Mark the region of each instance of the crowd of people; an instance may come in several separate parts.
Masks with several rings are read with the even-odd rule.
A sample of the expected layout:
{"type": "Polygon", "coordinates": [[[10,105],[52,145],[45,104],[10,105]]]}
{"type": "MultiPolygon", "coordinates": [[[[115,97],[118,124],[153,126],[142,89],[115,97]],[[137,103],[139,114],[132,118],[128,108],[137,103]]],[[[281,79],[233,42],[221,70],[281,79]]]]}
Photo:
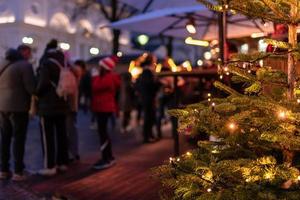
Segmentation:
{"type": "Polygon", "coordinates": [[[80,161],[80,154],[78,146],[77,114],[80,108],[85,112],[90,112],[95,120],[99,137],[101,154],[100,158],[92,167],[96,169],[104,169],[116,164],[112,149],[112,144],[108,127],[108,122],[115,119],[121,110],[123,114],[120,130],[121,133],[126,133],[132,130],[130,123],[132,109],[138,109],[140,118],[142,112],[144,121],[142,130],[144,143],[151,143],[157,141],[162,137],[161,126],[161,121],[164,117],[164,110],[172,98],[173,82],[166,79],[159,80],[154,74],[155,58],[150,55],[142,62],[143,72],[134,83],[129,72],[125,72],[120,75],[114,71],[119,59],[116,55],[107,57],[100,60],[97,67],[88,69],[83,59],[72,62],[69,54],[58,48],[58,41],[53,38],[47,45],[35,71],[30,63],[31,47],[22,44],[16,49],[8,49],[4,59],[0,66],[0,102],[1,160],[0,179],[11,179],[15,181],[21,181],[26,179],[24,172],[24,155],[26,143],[27,128],[31,116],[37,115],[40,122],[44,167],[37,174],[44,176],[53,176],[59,172],[66,172],[71,161],[80,161]],[[10,162],[10,149],[12,145],[13,153],[14,168],[11,173],[10,162]],[[152,133],[155,126],[156,134],[152,133]],[[156,102],[160,102],[158,108],[156,102]]]}

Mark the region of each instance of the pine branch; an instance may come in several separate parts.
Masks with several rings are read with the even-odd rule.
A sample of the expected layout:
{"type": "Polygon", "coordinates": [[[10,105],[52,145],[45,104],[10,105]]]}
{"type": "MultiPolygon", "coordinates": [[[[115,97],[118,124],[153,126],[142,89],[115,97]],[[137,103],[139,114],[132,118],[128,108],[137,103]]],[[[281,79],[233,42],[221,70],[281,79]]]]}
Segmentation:
{"type": "Polygon", "coordinates": [[[215,87],[231,95],[237,96],[241,96],[243,94],[241,94],[228,86],[218,81],[215,81],[214,84],[215,87]]]}
{"type": "Polygon", "coordinates": [[[228,68],[229,68],[229,72],[230,72],[238,76],[243,78],[244,79],[249,81],[250,82],[255,82],[256,80],[255,76],[252,75],[246,72],[245,71],[245,70],[240,69],[240,68],[233,65],[229,65],[228,68]]]}
{"type": "Polygon", "coordinates": [[[286,42],[274,40],[272,39],[264,39],[264,42],[268,44],[270,44],[279,48],[285,49],[289,49],[292,48],[290,44],[286,42]]]}
{"type": "Polygon", "coordinates": [[[264,4],[272,10],[274,14],[278,16],[279,18],[283,18],[283,19],[288,18],[290,17],[284,14],[286,13],[283,13],[278,9],[279,5],[278,1],[277,3],[275,3],[271,0],[261,0],[264,4]]]}

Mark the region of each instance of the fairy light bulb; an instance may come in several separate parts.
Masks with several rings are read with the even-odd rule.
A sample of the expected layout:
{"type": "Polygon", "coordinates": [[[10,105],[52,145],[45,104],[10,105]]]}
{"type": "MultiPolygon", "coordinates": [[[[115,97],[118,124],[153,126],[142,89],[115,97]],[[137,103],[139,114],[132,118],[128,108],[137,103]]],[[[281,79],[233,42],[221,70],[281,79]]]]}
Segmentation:
{"type": "Polygon", "coordinates": [[[211,100],[211,98],[208,98],[208,102],[212,101],[211,100]]]}
{"type": "Polygon", "coordinates": [[[227,77],[229,75],[231,74],[228,72],[226,72],[227,77]]]}
{"type": "Polygon", "coordinates": [[[212,190],[213,189],[209,188],[208,187],[207,192],[212,192],[212,190]]]}
{"type": "Polygon", "coordinates": [[[224,67],[224,71],[227,72],[229,71],[228,67],[224,67]]]}
{"type": "Polygon", "coordinates": [[[300,181],[300,176],[299,177],[298,175],[297,180],[300,181]]]}
{"type": "Polygon", "coordinates": [[[251,72],[251,70],[246,71],[250,74],[251,72]]]}
{"type": "Polygon", "coordinates": [[[297,103],[300,104],[300,99],[297,99],[297,103]]]}
{"type": "Polygon", "coordinates": [[[177,158],[177,162],[181,161],[180,160],[180,158],[177,158]]]}
{"type": "Polygon", "coordinates": [[[207,96],[210,97],[211,97],[211,93],[208,93],[207,96]]]}
{"type": "Polygon", "coordinates": [[[223,75],[221,75],[219,77],[221,81],[223,79],[223,75]]]}
{"type": "Polygon", "coordinates": [[[193,154],[190,152],[186,152],[187,157],[188,156],[191,156],[193,154]]]}
{"type": "Polygon", "coordinates": [[[282,111],[281,110],[278,114],[278,117],[281,119],[285,119],[286,117],[286,112],[282,111]]]}
{"type": "Polygon", "coordinates": [[[216,107],[214,106],[216,105],[213,101],[211,105],[212,107],[216,107]]]}
{"type": "Polygon", "coordinates": [[[228,128],[232,131],[234,131],[237,127],[237,126],[234,122],[230,122],[228,125],[228,128]]]}

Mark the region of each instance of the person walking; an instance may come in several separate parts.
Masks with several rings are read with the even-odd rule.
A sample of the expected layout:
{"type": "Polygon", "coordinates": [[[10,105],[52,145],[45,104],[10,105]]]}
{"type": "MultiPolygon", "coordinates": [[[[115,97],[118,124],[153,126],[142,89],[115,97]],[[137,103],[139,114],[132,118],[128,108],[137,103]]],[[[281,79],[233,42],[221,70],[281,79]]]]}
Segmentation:
{"type": "Polygon", "coordinates": [[[46,176],[52,176],[56,174],[57,170],[66,171],[68,162],[68,146],[67,142],[66,119],[68,108],[68,103],[64,97],[60,97],[57,92],[57,86],[59,83],[62,66],[65,66],[65,58],[63,53],[58,49],[57,40],[53,40],[48,43],[43,56],[40,62],[40,66],[38,70],[37,85],[36,94],[38,98],[37,108],[37,112],[40,117],[41,134],[44,160],[44,169],[39,170],[38,174],[46,176]]]}
{"type": "Polygon", "coordinates": [[[120,86],[120,77],[112,71],[115,67],[118,60],[116,56],[111,57],[107,57],[99,61],[99,73],[97,76],[93,76],[92,81],[92,100],[91,104],[93,112],[96,114],[97,123],[98,127],[98,132],[100,140],[100,150],[102,153],[102,157],[99,161],[94,164],[93,168],[98,170],[103,169],[110,167],[115,164],[115,158],[113,157],[111,141],[108,132],[108,121],[111,116],[117,111],[117,104],[115,100],[115,96],[117,91],[120,86]]]}
{"type": "Polygon", "coordinates": [[[139,78],[137,79],[136,86],[139,95],[141,99],[141,102],[144,115],[143,134],[144,139],[143,141],[144,143],[148,143],[156,141],[156,140],[153,134],[152,128],[155,124],[156,120],[156,105],[155,107],[156,96],[160,86],[160,83],[156,80],[152,71],[153,71],[155,61],[152,55],[148,55],[145,59],[143,63],[141,63],[142,68],[143,66],[143,71],[139,78]]]}
{"type": "Polygon", "coordinates": [[[121,78],[122,82],[120,92],[120,108],[123,113],[122,123],[121,132],[122,133],[126,133],[130,132],[132,128],[130,125],[131,116],[131,112],[134,107],[135,99],[135,91],[132,82],[132,77],[130,73],[128,72],[126,72],[122,74],[121,78]]]}
{"type": "Polygon", "coordinates": [[[26,60],[22,56],[17,50],[11,49],[7,51],[5,59],[0,68],[0,118],[1,140],[1,164],[0,179],[7,179],[10,175],[10,167],[9,167],[11,143],[13,138],[14,174],[13,172],[12,180],[17,181],[25,180],[24,171],[25,166],[23,161],[24,157],[26,139],[27,129],[29,118],[28,112],[29,112],[31,96],[33,94],[35,87],[35,80],[32,65],[26,60]]]}

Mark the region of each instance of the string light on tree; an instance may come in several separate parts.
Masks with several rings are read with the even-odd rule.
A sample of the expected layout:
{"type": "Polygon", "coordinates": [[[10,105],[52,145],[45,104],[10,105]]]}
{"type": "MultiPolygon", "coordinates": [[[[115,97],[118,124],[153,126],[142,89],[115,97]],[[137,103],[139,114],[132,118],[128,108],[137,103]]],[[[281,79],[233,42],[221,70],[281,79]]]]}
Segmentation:
{"type": "Polygon", "coordinates": [[[286,119],[286,115],[287,115],[285,111],[279,111],[278,114],[278,118],[283,119],[281,120],[286,119]]]}
{"type": "Polygon", "coordinates": [[[192,156],[192,153],[190,152],[186,152],[186,154],[188,157],[192,156]]]}
{"type": "Polygon", "coordinates": [[[237,127],[236,123],[232,122],[231,121],[228,125],[228,129],[229,127],[230,131],[233,131],[237,129],[237,127]]]}
{"type": "Polygon", "coordinates": [[[297,103],[300,104],[300,99],[297,99],[297,103]]]}
{"type": "Polygon", "coordinates": [[[207,192],[212,192],[212,190],[213,189],[209,188],[208,187],[207,192]]]}

